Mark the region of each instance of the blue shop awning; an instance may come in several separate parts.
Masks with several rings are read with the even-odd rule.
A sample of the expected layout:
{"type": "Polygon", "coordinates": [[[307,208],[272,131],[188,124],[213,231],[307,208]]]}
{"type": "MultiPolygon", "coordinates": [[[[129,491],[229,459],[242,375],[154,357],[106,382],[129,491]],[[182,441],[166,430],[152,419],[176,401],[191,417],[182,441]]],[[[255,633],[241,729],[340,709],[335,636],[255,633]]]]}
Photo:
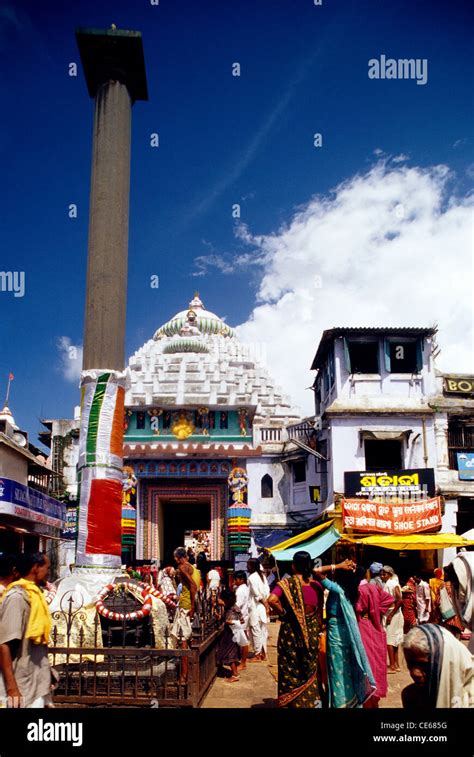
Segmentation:
{"type": "Polygon", "coordinates": [[[341,537],[341,535],[333,524],[323,532],[315,535],[307,540],[285,549],[279,550],[272,550],[272,554],[276,560],[287,561],[291,561],[295,553],[299,551],[305,551],[309,553],[312,559],[317,558],[335,544],[341,537]]]}

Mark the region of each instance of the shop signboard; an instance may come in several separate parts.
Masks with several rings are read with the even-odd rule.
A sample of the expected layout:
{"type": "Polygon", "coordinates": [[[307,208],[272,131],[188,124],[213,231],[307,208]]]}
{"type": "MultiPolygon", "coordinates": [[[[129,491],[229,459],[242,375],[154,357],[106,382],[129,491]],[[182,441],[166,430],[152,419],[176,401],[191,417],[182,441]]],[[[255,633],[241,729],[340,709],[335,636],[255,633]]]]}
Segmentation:
{"type": "Polygon", "coordinates": [[[65,505],[57,500],[36,490],[9,479],[3,477],[0,481],[0,513],[11,515],[27,520],[36,522],[56,528],[62,529],[65,521],[65,505]]]}
{"type": "Polygon", "coordinates": [[[428,531],[435,531],[441,528],[442,522],[440,498],[436,497],[415,502],[409,502],[398,504],[387,502],[378,502],[373,500],[343,499],[343,517],[344,529],[371,533],[400,534],[408,535],[428,531]]]}
{"type": "Polygon", "coordinates": [[[450,377],[444,377],[444,394],[470,395],[474,395],[474,377],[467,378],[460,376],[452,376],[450,377]]]}
{"type": "Polygon", "coordinates": [[[474,480],[474,452],[467,453],[465,452],[458,452],[457,457],[459,477],[460,480],[465,480],[469,481],[474,480]]]}
{"type": "Polygon", "coordinates": [[[376,472],[358,471],[344,472],[344,493],[346,497],[355,497],[365,499],[408,496],[414,499],[424,496],[434,497],[435,491],[434,468],[425,468],[423,469],[389,470],[376,472]]]}

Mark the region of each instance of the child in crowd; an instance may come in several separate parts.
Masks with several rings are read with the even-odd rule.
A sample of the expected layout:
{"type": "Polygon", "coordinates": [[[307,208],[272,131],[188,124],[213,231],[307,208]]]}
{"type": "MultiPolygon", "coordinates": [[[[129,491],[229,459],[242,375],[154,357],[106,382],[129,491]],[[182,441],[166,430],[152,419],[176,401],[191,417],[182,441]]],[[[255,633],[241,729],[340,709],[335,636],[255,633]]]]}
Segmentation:
{"type": "Polygon", "coordinates": [[[231,676],[225,679],[229,683],[237,682],[239,679],[237,667],[240,659],[240,648],[239,643],[236,639],[242,640],[242,634],[245,636],[242,626],[243,618],[239,608],[235,605],[236,599],[235,592],[228,589],[224,589],[218,602],[225,607],[225,618],[224,629],[218,647],[216,655],[216,660],[219,667],[230,666],[231,670],[231,676]]]}

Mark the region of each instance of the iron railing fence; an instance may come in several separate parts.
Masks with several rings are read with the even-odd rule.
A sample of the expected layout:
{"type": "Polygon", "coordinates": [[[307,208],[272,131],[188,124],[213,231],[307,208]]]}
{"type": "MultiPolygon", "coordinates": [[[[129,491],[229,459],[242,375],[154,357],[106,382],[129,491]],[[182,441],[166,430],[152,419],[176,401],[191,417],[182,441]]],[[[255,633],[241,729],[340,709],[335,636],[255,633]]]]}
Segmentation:
{"type": "MultiPolygon", "coordinates": [[[[186,645],[180,629],[177,638],[172,637],[168,626],[164,633],[164,649],[155,649],[154,644],[153,628],[149,617],[133,622],[124,618],[119,621],[102,621],[97,613],[94,618],[93,633],[86,634],[82,625],[72,639],[73,624],[86,622],[86,614],[82,605],[75,603],[73,595],[65,599],[64,606],[53,614],[53,621],[62,621],[60,633],[57,625],[53,626],[51,637],[50,660],[58,675],[58,679],[54,694],[54,701],[57,706],[78,707],[198,707],[217,673],[216,650],[223,626],[223,608],[218,602],[218,593],[209,594],[202,588],[197,595],[192,627],[192,637],[186,645]],[[93,640],[93,646],[86,646],[86,637],[93,640]],[[97,644],[100,637],[104,646],[97,644]]],[[[128,593],[119,589],[110,598],[107,607],[123,614],[131,609],[128,593]]]]}

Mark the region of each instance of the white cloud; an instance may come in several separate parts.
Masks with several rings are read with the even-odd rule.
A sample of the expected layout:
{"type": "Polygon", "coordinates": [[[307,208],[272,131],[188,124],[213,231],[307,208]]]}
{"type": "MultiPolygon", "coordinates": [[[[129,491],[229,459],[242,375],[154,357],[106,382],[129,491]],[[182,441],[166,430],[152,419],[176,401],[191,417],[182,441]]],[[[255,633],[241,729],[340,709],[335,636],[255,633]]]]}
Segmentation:
{"type": "Polygon", "coordinates": [[[268,341],[268,364],[276,378],[306,413],[313,410],[312,392],[304,389],[313,381],[310,366],[323,330],[335,326],[422,326],[439,324],[438,342],[441,348],[437,366],[443,370],[473,372],[472,245],[472,199],[450,196],[448,190],[451,176],[446,166],[425,168],[389,165],[382,159],[364,175],[357,175],[338,186],[327,197],[314,197],[289,220],[288,224],[271,234],[254,235],[245,227],[239,227],[238,238],[253,247],[251,258],[262,261],[264,266],[259,288],[257,304],[246,323],[239,325],[239,335],[244,342],[268,341]]]}
{"type": "Polygon", "coordinates": [[[82,365],[83,347],[73,345],[70,338],[66,336],[61,336],[57,341],[57,347],[60,353],[59,358],[60,358],[59,369],[66,380],[77,383],[80,379],[82,365]]]}
{"type": "Polygon", "coordinates": [[[193,271],[191,276],[205,276],[210,268],[217,268],[221,273],[228,274],[232,273],[234,269],[231,259],[218,254],[209,254],[207,255],[197,256],[194,261],[197,270],[193,271]]]}
{"type": "MultiPolygon", "coordinates": [[[[194,261],[197,270],[193,271],[191,275],[195,277],[203,276],[207,274],[209,269],[215,268],[222,273],[227,275],[232,274],[239,268],[246,268],[253,265],[259,265],[264,261],[253,254],[246,253],[232,257],[233,256],[213,253],[211,254],[197,256],[194,261]]],[[[241,227],[238,227],[235,235],[240,236],[241,232],[241,227]]]]}

